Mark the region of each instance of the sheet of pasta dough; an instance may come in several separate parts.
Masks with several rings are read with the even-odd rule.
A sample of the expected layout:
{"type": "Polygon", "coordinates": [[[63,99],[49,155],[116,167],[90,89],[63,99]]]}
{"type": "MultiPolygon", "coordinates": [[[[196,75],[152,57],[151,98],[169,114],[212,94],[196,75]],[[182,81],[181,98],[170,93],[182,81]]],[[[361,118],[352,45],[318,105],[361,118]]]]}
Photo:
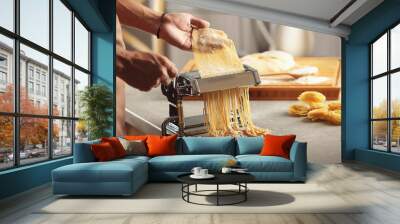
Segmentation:
{"type": "Polygon", "coordinates": [[[231,74],[238,73],[244,71],[243,66],[237,54],[236,49],[232,40],[228,38],[226,34],[222,31],[209,28],[202,28],[204,29],[193,30],[192,37],[192,46],[194,55],[194,59],[200,74],[201,78],[212,77],[227,74],[231,74]]]}

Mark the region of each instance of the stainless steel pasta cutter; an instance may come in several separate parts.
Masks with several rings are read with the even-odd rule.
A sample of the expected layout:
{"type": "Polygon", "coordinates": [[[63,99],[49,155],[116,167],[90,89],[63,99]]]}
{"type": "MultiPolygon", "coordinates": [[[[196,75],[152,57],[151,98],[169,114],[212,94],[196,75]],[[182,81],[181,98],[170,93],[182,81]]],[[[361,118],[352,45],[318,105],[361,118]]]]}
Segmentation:
{"type": "Polygon", "coordinates": [[[170,104],[169,107],[169,116],[171,117],[166,118],[162,124],[162,135],[177,134],[180,136],[186,136],[199,135],[207,133],[203,115],[184,117],[182,102],[185,96],[199,96],[203,93],[240,87],[247,87],[259,85],[261,83],[259,75],[257,71],[249,66],[244,65],[244,71],[240,73],[230,74],[206,78],[201,78],[200,74],[196,71],[180,74],[169,86],[161,86],[162,93],[166,96],[170,104]]]}

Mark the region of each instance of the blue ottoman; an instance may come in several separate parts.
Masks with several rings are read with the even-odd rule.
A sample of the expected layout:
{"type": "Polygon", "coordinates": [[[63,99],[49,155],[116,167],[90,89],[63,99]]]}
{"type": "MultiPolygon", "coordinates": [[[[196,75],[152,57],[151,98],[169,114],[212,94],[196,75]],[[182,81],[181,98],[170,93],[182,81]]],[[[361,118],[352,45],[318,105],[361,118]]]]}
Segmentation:
{"type": "Polygon", "coordinates": [[[58,168],[52,171],[53,183],[53,193],[56,194],[79,195],[131,195],[137,191],[141,186],[147,182],[148,178],[148,166],[146,157],[128,157],[123,159],[106,162],[100,162],[78,163],[72,164],[58,168]]]}

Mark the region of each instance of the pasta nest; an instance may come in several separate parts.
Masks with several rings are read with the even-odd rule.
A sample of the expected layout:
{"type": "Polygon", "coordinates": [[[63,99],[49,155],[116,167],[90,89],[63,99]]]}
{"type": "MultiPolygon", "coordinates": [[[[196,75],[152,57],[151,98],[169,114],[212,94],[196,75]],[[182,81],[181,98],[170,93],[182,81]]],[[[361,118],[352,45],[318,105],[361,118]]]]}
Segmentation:
{"type": "Polygon", "coordinates": [[[324,103],[325,103],[326,98],[322,93],[315,91],[305,91],[299,95],[298,100],[299,100],[308,104],[311,106],[316,106],[314,105],[320,106],[324,103]]]}
{"type": "Polygon", "coordinates": [[[306,91],[301,94],[298,98],[301,102],[291,105],[288,110],[289,115],[296,116],[302,116],[312,121],[324,121],[334,125],[341,125],[341,101],[334,101],[325,103],[326,97],[321,93],[314,91],[306,91]]]}
{"type": "Polygon", "coordinates": [[[307,116],[307,115],[311,108],[310,106],[303,103],[297,103],[290,106],[288,112],[290,115],[297,116],[307,116]]]}
{"type": "Polygon", "coordinates": [[[329,102],[328,105],[329,110],[341,110],[341,102],[339,101],[332,101],[334,102],[329,102]]]}

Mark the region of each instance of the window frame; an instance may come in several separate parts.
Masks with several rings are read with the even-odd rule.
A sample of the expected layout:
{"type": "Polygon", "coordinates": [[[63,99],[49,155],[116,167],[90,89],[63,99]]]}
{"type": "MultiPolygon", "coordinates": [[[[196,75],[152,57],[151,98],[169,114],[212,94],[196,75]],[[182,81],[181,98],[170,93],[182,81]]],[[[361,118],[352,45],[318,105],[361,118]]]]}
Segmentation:
{"type": "Polygon", "coordinates": [[[369,150],[384,152],[394,154],[400,154],[400,152],[392,152],[392,127],[391,125],[392,121],[400,121],[400,117],[392,117],[392,102],[391,93],[392,89],[391,82],[392,76],[399,72],[400,72],[400,67],[395,68],[391,69],[391,32],[395,27],[400,26],[400,21],[397,21],[388,28],[374,39],[368,44],[369,50],[369,113],[369,150]],[[387,95],[387,103],[386,107],[387,113],[386,118],[373,118],[373,81],[377,79],[382,77],[386,77],[387,95]],[[373,72],[373,44],[386,34],[387,36],[387,64],[386,71],[382,73],[374,75],[373,72]],[[387,134],[386,143],[386,151],[374,148],[373,127],[373,122],[377,121],[386,121],[387,125],[386,136],[387,134]]]}
{"type": "MultiPolygon", "coordinates": [[[[74,151],[76,121],[80,118],[75,116],[75,108],[72,107],[70,116],[63,116],[53,115],[53,58],[67,65],[71,66],[71,89],[72,95],[71,104],[74,105],[75,101],[75,90],[74,86],[75,78],[75,69],[87,74],[89,78],[88,86],[92,85],[92,59],[91,55],[92,43],[91,44],[92,31],[82,19],[65,0],[59,0],[67,9],[71,11],[71,16],[70,20],[72,28],[71,33],[71,59],[67,59],[53,51],[53,19],[53,0],[48,0],[49,4],[49,45],[48,49],[39,45],[20,35],[20,0],[14,0],[13,3],[14,16],[13,20],[14,32],[0,26],[0,34],[13,40],[14,47],[12,56],[13,60],[12,68],[14,83],[13,112],[4,112],[0,111],[0,116],[11,116],[13,120],[13,166],[0,168],[0,172],[6,170],[15,169],[19,167],[27,166],[56,159],[56,160],[72,156],[74,151]],[[48,65],[48,84],[46,89],[48,100],[48,111],[46,115],[21,113],[20,108],[20,43],[48,56],[49,60],[48,65]],[[48,153],[47,157],[40,161],[31,163],[21,164],[20,157],[19,143],[20,139],[20,119],[25,117],[32,118],[43,118],[47,119],[48,125],[47,147],[48,153]],[[67,155],[57,156],[52,155],[54,151],[53,140],[53,121],[62,120],[71,121],[71,153],[67,155]],[[88,32],[88,70],[75,63],[75,18],[81,23],[88,32]]],[[[36,70],[33,70],[33,81],[36,80],[36,70]]],[[[29,73],[26,73],[27,81],[30,80],[29,73]]],[[[41,77],[39,77],[39,83],[41,83],[41,77]]]]}

